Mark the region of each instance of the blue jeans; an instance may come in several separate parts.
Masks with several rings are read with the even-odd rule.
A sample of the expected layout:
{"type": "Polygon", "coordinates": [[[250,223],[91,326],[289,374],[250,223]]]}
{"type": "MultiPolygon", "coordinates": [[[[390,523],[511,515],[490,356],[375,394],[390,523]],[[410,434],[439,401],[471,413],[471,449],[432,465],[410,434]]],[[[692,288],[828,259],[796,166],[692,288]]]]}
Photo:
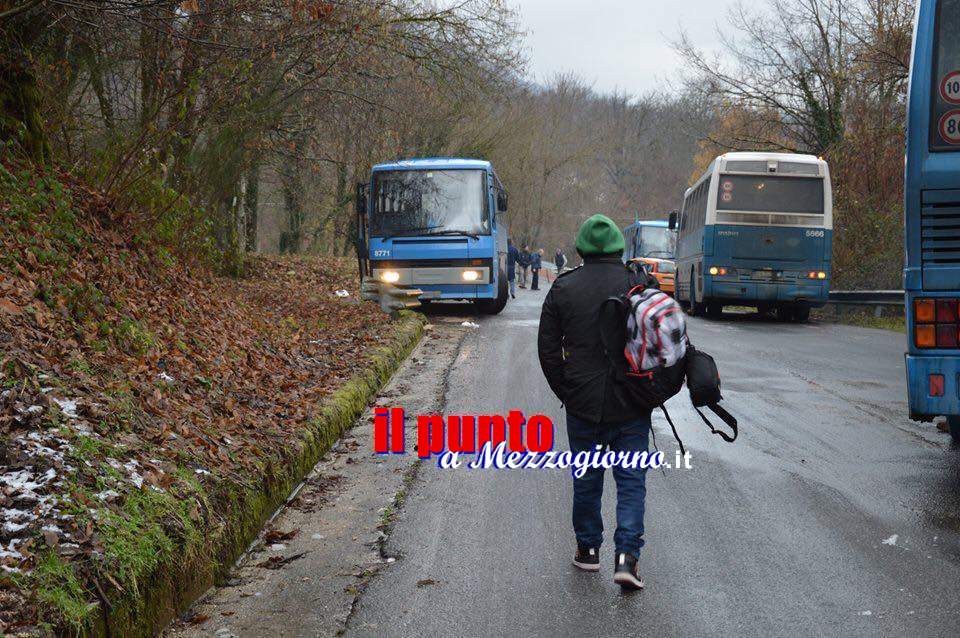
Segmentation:
{"type": "MultiPolygon", "coordinates": [[[[617,526],[614,536],[616,553],[623,552],[638,556],[644,544],[644,519],[646,488],[645,484],[646,468],[625,469],[616,465],[612,470],[617,489],[617,526]]],[[[570,448],[574,454],[583,451],[593,451],[598,444],[615,451],[647,451],[651,422],[649,413],[631,422],[615,424],[595,424],[567,412],[567,426],[570,448]]],[[[574,478],[574,487],[572,520],[577,541],[583,546],[600,548],[603,538],[603,523],[601,511],[601,502],[605,472],[603,468],[589,469],[581,479],[574,478]]]]}

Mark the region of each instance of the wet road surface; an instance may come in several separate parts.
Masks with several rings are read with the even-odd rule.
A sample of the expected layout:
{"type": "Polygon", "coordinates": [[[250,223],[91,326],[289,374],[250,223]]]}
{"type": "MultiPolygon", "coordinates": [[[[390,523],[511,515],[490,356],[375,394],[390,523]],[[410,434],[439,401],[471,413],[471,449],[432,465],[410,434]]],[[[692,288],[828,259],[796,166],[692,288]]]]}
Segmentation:
{"type": "MultiPolygon", "coordinates": [[[[645,548],[640,562],[648,589],[624,596],[612,581],[613,482],[608,472],[604,500],[607,531],[599,575],[579,573],[570,564],[574,543],[570,522],[571,480],[567,471],[440,470],[432,463],[423,463],[383,552],[398,559],[375,576],[359,598],[346,626],[346,636],[501,635],[562,636],[683,635],[687,636],[958,635],[960,627],[960,455],[933,426],[910,423],[906,416],[902,334],[830,324],[784,324],[743,315],[716,320],[691,319],[691,340],[716,358],[724,379],[725,406],[740,419],[741,437],[732,446],[709,434],[682,393],[668,404],[692,456],[692,469],[649,472],[645,548]]],[[[550,416],[556,425],[558,447],[567,449],[562,408],[543,380],[536,358],[536,330],[543,293],[524,292],[498,317],[470,318],[481,326],[465,339],[448,378],[446,414],[506,414],[511,408],[550,416]]],[[[654,417],[658,445],[672,458],[675,444],[663,419],[654,417]]],[[[419,406],[394,399],[414,416],[419,406]]],[[[451,310],[434,320],[451,320],[451,310]]]]}

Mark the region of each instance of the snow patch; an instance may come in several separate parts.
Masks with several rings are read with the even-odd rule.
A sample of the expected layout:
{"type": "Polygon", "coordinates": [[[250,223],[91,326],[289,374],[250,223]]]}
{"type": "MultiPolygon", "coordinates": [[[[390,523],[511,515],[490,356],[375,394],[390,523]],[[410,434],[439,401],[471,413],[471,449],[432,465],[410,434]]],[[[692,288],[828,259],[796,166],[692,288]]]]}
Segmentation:
{"type": "Polygon", "coordinates": [[[55,397],[51,397],[52,399],[59,407],[64,416],[71,419],[78,419],[79,415],[77,412],[78,404],[76,400],[68,399],[59,399],[55,397]]]}
{"type": "Polygon", "coordinates": [[[480,325],[476,323],[468,321],[461,322],[461,326],[473,329],[479,329],[480,325]]]}
{"type": "Polygon", "coordinates": [[[884,545],[892,546],[896,546],[898,541],[898,534],[894,534],[889,537],[881,541],[884,545]]]}
{"type": "Polygon", "coordinates": [[[335,292],[336,296],[342,298],[346,298],[350,296],[350,293],[346,290],[336,290],[335,292]]]}

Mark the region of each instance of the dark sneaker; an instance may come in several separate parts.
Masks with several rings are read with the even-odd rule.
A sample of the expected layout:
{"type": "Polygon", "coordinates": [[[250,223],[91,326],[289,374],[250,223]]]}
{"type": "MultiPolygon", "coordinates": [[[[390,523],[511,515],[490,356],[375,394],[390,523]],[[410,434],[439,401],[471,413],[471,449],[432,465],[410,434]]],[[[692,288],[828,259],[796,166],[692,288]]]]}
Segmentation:
{"type": "Polygon", "coordinates": [[[600,567],[599,562],[599,552],[598,548],[593,548],[578,544],[578,548],[573,561],[574,565],[581,570],[594,572],[599,571],[600,567]]]}
{"type": "Polygon", "coordinates": [[[639,573],[637,558],[630,554],[624,553],[617,553],[615,560],[615,565],[614,582],[620,585],[623,590],[639,590],[644,588],[644,582],[639,573]]]}

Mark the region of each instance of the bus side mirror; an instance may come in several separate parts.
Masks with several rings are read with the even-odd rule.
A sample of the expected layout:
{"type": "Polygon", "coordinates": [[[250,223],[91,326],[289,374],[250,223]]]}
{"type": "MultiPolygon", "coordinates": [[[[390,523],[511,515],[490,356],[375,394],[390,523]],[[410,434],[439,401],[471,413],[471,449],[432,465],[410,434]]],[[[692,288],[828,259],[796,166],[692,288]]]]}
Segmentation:
{"type": "Polygon", "coordinates": [[[669,220],[668,224],[670,230],[677,230],[678,215],[678,211],[672,211],[669,215],[669,220]]]}
{"type": "Polygon", "coordinates": [[[367,200],[368,184],[361,182],[356,185],[356,192],[355,201],[356,211],[358,215],[364,215],[367,211],[367,200]]]}
{"type": "Polygon", "coordinates": [[[508,208],[508,196],[505,190],[499,190],[497,193],[497,210],[502,213],[507,212],[508,208]]]}

